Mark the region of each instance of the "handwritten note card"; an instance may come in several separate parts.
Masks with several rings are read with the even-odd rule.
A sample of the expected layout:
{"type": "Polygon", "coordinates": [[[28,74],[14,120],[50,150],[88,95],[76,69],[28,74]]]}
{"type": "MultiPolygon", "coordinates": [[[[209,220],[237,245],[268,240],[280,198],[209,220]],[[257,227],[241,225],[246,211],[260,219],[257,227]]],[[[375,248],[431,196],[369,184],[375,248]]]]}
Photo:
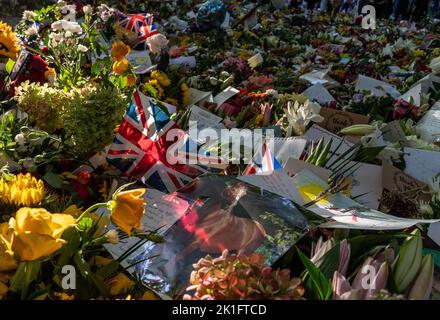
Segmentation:
{"type": "Polygon", "coordinates": [[[330,132],[337,133],[341,130],[352,125],[357,124],[369,124],[369,117],[363,115],[345,111],[328,108],[322,107],[320,111],[320,115],[324,117],[324,121],[322,121],[319,125],[324,128],[330,131],[330,132]]]}

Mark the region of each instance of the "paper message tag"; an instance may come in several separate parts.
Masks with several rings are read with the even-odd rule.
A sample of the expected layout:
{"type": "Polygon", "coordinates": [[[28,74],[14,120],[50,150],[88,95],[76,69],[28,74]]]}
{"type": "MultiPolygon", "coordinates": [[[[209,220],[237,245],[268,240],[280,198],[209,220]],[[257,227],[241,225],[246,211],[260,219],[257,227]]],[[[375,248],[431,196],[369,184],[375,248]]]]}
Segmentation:
{"type": "Polygon", "coordinates": [[[191,69],[195,68],[196,66],[196,60],[195,56],[181,56],[181,57],[170,59],[169,64],[172,65],[184,65],[186,68],[191,69]]]}
{"type": "MultiPolygon", "coordinates": [[[[145,212],[142,218],[142,222],[143,230],[155,230],[161,228],[159,233],[162,234],[184,215],[189,206],[188,202],[178,197],[166,194],[154,189],[148,188],[143,197],[146,202],[145,212]]],[[[132,246],[140,240],[136,237],[130,237],[120,241],[118,244],[104,244],[104,246],[112,255],[116,259],[118,258],[132,246]]],[[[135,256],[142,252],[145,249],[143,245],[140,248],[131,254],[131,256],[135,256]]],[[[121,263],[122,266],[126,268],[130,265],[129,259],[124,259],[121,263]]],[[[132,272],[135,270],[131,268],[127,271],[132,272]]],[[[97,211],[106,212],[106,210],[100,210],[97,211]]]]}
{"type": "Polygon", "coordinates": [[[137,74],[143,74],[147,72],[152,65],[152,64],[148,51],[140,51],[132,50],[128,56],[127,55],[127,60],[135,67],[134,72],[137,74]]]}
{"type": "Polygon", "coordinates": [[[213,99],[211,93],[213,92],[207,92],[203,91],[193,88],[189,88],[190,97],[189,101],[189,105],[195,105],[199,103],[200,101],[201,105],[204,101],[208,100],[209,102],[213,102],[213,99]]]}
{"type": "Polygon", "coordinates": [[[376,79],[361,75],[359,75],[356,85],[355,90],[361,92],[365,90],[370,91],[373,95],[378,96],[383,96],[387,93],[394,98],[401,96],[401,93],[393,86],[385,82],[376,79]]]}
{"type": "Polygon", "coordinates": [[[222,118],[217,116],[209,111],[201,108],[195,105],[194,104],[191,108],[191,113],[189,119],[190,121],[194,121],[197,122],[197,129],[200,130],[207,129],[205,128],[221,129],[225,128],[223,124],[221,123],[222,119],[222,118]]]}
{"type": "Polygon", "coordinates": [[[394,120],[396,121],[389,122],[381,131],[383,132],[383,138],[388,141],[391,142],[401,142],[405,145],[407,145],[408,141],[405,134],[404,133],[402,128],[400,125],[398,120],[394,120]]]}
{"type": "MultiPolygon", "coordinates": [[[[406,198],[413,199],[417,201],[430,201],[431,197],[428,185],[412,177],[401,170],[383,161],[382,180],[382,185],[385,192],[394,192],[398,194],[396,195],[402,194],[406,198]]],[[[384,196],[386,195],[384,192],[384,196]]]]}
{"type": "Polygon", "coordinates": [[[239,93],[239,90],[231,86],[229,86],[224,90],[214,97],[214,101],[217,105],[217,109],[215,110],[218,110],[221,105],[226,101],[238,93],[239,93]]]}
{"type": "Polygon", "coordinates": [[[264,60],[261,54],[259,53],[257,53],[257,54],[251,57],[247,60],[250,67],[252,69],[256,68],[256,67],[262,63],[263,63],[264,60]]]}
{"type": "MultiPolygon", "coordinates": [[[[339,193],[329,195],[307,208],[320,216],[327,218],[331,218],[332,221],[319,225],[322,227],[331,228],[363,229],[368,230],[389,230],[404,229],[419,223],[434,223],[440,220],[414,219],[401,218],[371,209],[339,193]]],[[[300,194],[303,199],[302,204],[315,200],[320,193],[328,189],[328,184],[323,181],[307,169],[305,169],[291,179],[293,184],[300,194]]]]}
{"type": "Polygon", "coordinates": [[[406,165],[405,172],[411,176],[418,179],[423,182],[428,183],[435,176],[440,173],[440,152],[422,150],[413,148],[405,147],[404,150],[404,158],[406,165]]]}
{"type": "Polygon", "coordinates": [[[309,98],[312,101],[316,101],[321,104],[325,104],[330,102],[335,101],[335,99],[323,85],[319,83],[313,85],[304,91],[302,94],[309,98]]]}
{"type": "Polygon", "coordinates": [[[359,114],[349,112],[345,111],[322,107],[320,111],[320,115],[324,117],[324,119],[319,125],[324,128],[330,131],[330,132],[337,133],[341,130],[352,125],[357,124],[369,124],[369,117],[359,114]]]}
{"type": "Polygon", "coordinates": [[[440,102],[433,105],[417,124],[416,129],[417,132],[421,137],[424,141],[432,142],[435,137],[440,135],[440,102]]]}
{"type": "MultiPolygon", "coordinates": [[[[364,163],[357,163],[361,165],[350,175],[348,175],[348,178],[351,179],[352,186],[351,191],[351,196],[356,197],[356,201],[360,202],[367,207],[371,209],[378,209],[379,205],[379,201],[382,194],[382,166],[375,165],[364,163]]],[[[349,167],[355,164],[355,162],[350,162],[349,167]]]]}
{"type": "Polygon", "coordinates": [[[332,172],[331,171],[324,168],[320,167],[314,165],[298,159],[291,158],[290,157],[285,166],[285,168],[289,176],[292,176],[297,174],[306,169],[310,170],[313,173],[320,178],[325,181],[327,181],[330,176],[332,172]]]}

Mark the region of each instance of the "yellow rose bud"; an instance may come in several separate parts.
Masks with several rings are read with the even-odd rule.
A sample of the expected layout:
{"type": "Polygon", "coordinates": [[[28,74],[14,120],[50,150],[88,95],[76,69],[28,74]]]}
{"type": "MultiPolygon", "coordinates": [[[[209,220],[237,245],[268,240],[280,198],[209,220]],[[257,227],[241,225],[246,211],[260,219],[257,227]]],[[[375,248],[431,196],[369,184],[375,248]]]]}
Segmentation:
{"type": "Polygon", "coordinates": [[[124,59],[123,60],[114,62],[113,67],[113,72],[118,75],[120,75],[124,73],[128,70],[129,64],[128,60],[124,59]]]}
{"type": "Polygon", "coordinates": [[[21,260],[32,261],[50,255],[62,247],[65,241],[59,238],[66,229],[75,225],[75,219],[71,215],[65,214],[52,214],[42,208],[29,208],[25,207],[18,210],[15,218],[10,218],[9,225],[13,230],[13,234],[11,240],[11,249],[21,260]]]}
{"type": "Polygon", "coordinates": [[[141,228],[141,223],[142,217],[144,213],[145,202],[142,196],[145,192],[145,189],[136,189],[120,192],[114,196],[114,205],[111,211],[111,218],[114,223],[123,231],[130,235],[132,230],[141,228]]]}
{"type": "Polygon", "coordinates": [[[122,273],[118,273],[115,277],[111,278],[108,282],[108,284],[110,288],[110,294],[113,295],[118,295],[126,292],[134,287],[135,283],[131,280],[124,274],[122,273]]]}

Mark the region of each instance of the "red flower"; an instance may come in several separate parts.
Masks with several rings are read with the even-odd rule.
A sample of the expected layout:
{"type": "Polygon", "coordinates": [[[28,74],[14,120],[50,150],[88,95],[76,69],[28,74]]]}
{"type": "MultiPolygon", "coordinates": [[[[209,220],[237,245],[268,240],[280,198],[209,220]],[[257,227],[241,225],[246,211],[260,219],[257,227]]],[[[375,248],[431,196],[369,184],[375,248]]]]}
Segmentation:
{"type": "Polygon", "coordinates": [[[78,173],[77,177],[78,177],[77,181],[83,185],[88,185],[90,182],[90,178],[91,176],[89,172],[86,171],[82,171],[78,173]]]}

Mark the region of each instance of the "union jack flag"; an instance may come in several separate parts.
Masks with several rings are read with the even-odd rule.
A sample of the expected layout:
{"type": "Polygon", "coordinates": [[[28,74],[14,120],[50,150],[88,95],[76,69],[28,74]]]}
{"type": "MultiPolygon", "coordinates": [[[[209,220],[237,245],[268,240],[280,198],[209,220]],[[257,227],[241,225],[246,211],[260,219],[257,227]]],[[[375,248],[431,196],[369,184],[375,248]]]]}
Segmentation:
{"type": "Polygon", "coordinates": [[[114,165],[128,176],[134,177],[151,187],[166,192],[172,192],[182,187],[196,177],[207,171],[196,165],[186,164],[178,160],[179,148],[186,143],[187,135],[185,131],[181,130],[177,126],[161,108],[155,100],[143,95],[140,91],[135,91],[133,99],[124,117],[107,155],[108,162],[114,165]]]}
{"type": "Polygon", "coordinates": [[[255,174],[260,175],[267,175],[280,168],[282,168],[274,156],[272,156],[270,149],[265,142],[260,151],[254,157],[252,163],[247,166],[242,175],[251,175],[255,174]]]}
{"type": "Polygon", "coordinates": [[[151,14],[130,14],[126,15],[124,14],[120,14],[119,19],[119,24],[124,28],[135,33],[137,36],[137,40],[134,45],[144,50],[148,49],[146,40],[153,35],[158,33],[154,21],[154,16],[151,14]]]}

